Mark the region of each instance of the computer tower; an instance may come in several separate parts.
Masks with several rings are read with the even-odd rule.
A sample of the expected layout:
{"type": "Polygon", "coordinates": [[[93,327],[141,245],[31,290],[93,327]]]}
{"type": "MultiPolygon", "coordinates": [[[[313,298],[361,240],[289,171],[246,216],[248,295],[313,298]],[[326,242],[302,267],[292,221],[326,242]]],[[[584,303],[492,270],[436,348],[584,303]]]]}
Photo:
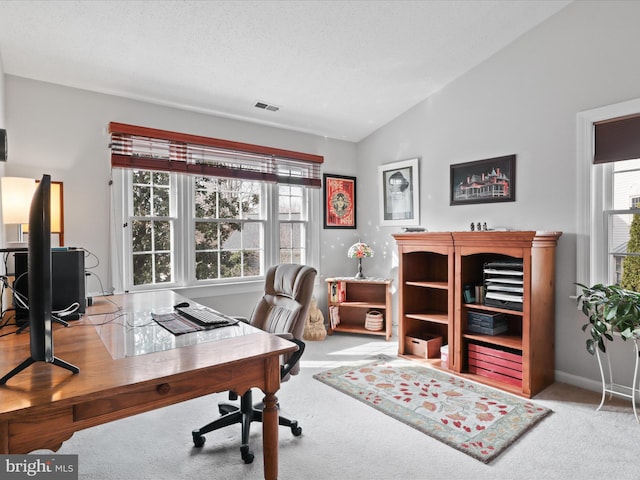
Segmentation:
{"type": "MultiPolygon", "coordinates": [[[[62,318],[67,320],[79,318],[79,314],[83,314],[86,308],[84,250],[53,250],[51,263],[52,273],[52,312],[66,309],[76,302],[80,305],[78,309],[74,314],[62,318]]],[[[15,271],[14,290],[28,298],[28,280],[27,276],[28,252],[15,252],[15,271]]],[[[16,309],[16,318],[17,322],[28,319],[28,310],[23,307],[14,298],[14,305],[16,309]]]]}

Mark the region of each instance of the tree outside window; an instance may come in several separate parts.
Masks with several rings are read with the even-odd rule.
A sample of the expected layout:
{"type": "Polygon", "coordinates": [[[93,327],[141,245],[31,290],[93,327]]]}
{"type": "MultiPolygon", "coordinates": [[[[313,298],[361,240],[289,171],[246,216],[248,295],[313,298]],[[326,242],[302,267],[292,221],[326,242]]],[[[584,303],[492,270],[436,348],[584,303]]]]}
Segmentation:
{"type": "Polygon", "coordinates": [[[640,291],[640,216],[632,210],[640,207],[640,160],[628,160],[614,163],[612,172],[613,208],[609,211],[610,223],[610,239],[609,251],[614,263],[614,273],[610,281],[621,286],[626,289],[640,291]]]}
{"type": "Polygon", "coordinates": [[[284,185],[280,185],[278,188],[280,232],[280,244],[279,253],[280,263],[304,263],[306,251],[305,250],[306,241],[305,236],[305,224],[307,216],[305,208],[307,204],[306,193],[304,188],[296,186],[284,185]]]}
{"type": "Polygon", "coordinates": [[[135,170],[133,174],[133,215],[131,219],[131,238],[133,261],[133,285],[168,283],[173,282],[172,265],[172,232],[169,173],[153,172],[135,170]]]}
{"type": "Polygon", "coordinates": [[[197,280],[257,276],[262,273],[263,255],[262,239],[263,235],[261,199],[262,199],[261,186],[258,182],[251,182],[234,179],[224,179],[208,177],[196,177],[195,182],[195,271],[197,280]]]}
{"type": "Polygon", "coordinates": [[[130,267],[128,278],[123,283],[123,288],[199,285],[230,279],[239,280],[263,276],[266,264],[281,263],[297,263],[304,264],[308,262],[308,238],[311,195],[307,187],[228,178],[197,176],[178,173],[133,170],[127,170],[128,186],[127,195],[128,215],[123,218],[123,233],[129,231],[130,235],[123,257],[130,267]]]}

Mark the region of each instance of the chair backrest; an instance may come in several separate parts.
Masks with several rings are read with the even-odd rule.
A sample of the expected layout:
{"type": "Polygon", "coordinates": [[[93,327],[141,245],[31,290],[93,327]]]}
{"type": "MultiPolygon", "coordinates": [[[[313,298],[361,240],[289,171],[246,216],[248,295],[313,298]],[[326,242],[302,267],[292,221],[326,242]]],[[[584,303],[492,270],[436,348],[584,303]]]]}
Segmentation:
{"type": "MultiPolygon", "coordinates": [[[[293,338],[302,339],[305,324],[313,292],[314,282],[317,273],[315,269],[309,266],[294,264],[281,264],[268,268],[265,277],[265,291],[263,296],[258,302],[249,321],[254,326],[268,332],[278,334],[290,334],[293,338]]],[[[298,373],[295,369],[290,372],[293,374],[298,373]]]]}
{"type": "Polygon", "coordinates": [[[292,264],[281,264],[269,268],[265,276],[265,291],[255,308],[249,322],[258,328],[271,333],[290,333],[296,338],[302,338],[304,327],[310,304],[316,272],[314,268],[302,265],[292,264]]]}

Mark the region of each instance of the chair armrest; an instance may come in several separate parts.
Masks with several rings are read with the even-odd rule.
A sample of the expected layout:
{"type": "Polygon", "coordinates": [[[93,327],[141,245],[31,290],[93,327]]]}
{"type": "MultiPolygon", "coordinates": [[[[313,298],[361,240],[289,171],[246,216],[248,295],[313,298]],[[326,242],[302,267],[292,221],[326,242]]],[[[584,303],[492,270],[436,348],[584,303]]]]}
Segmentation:
{"type": "Polygon", "coordinates": [[[284,334],[293,338],[286,338],[283,334],[278,334],[278,335],[294,343],[298,346],[298,350],[290,354],[287,358],[285,364],[281,368],[281,379],[284,379],[291,371],[296,365],[299,361],[305,349],[306,344],[302,341],[293,337],[291,334],[284,334]]]}

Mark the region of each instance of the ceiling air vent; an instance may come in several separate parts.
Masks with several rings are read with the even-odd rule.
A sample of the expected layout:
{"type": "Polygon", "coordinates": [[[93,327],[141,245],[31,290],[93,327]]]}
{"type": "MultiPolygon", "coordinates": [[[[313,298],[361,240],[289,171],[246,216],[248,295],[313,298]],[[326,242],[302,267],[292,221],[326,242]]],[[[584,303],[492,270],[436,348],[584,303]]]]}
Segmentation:
{"type": "Polygon", "coordinates": [[[262,102],[257,101],[254,106],[258,108],[274,112],[279,111],[280,107],[262,102]]]}

